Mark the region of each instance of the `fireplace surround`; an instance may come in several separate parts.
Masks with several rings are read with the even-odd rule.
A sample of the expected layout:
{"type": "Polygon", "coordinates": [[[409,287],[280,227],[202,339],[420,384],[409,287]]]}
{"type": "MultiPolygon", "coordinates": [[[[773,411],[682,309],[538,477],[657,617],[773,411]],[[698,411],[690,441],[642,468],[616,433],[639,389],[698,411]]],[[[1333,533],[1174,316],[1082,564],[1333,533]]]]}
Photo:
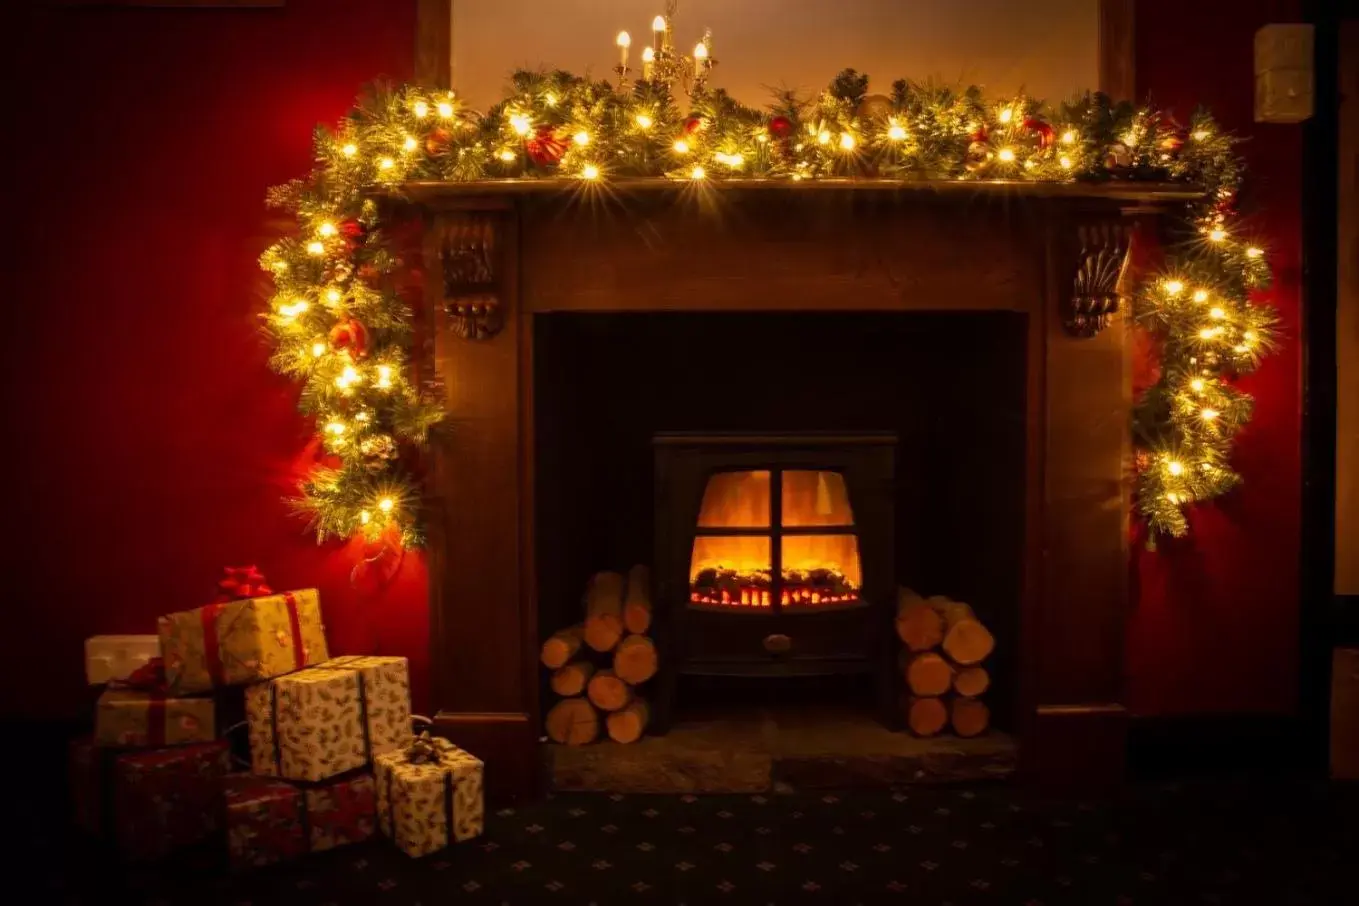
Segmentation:
{"type": "MultiPolygon", "coordinates": [[[[1122,701],[1123,625],[1126,605],[1131,401],[1126,324],[1119,289],[1133,236],[1155,229],[1162,207],[1195,196],[1192,188],[1136,184],[1072,185],[921,183],[733,184],[711,188],[622,181],[603,194],[588,194],[547,183],[409,186],[409,199],[422,213],[431,359],[445,386],[452,429],[438,440],[429,483],[432,640],[437,731],[486,756],[490,790],[503,798],[538,789],[538,649],[541,633],[536,567],[543,541],[536,529],[535,395],[536,319],[561,314],[773,312],[997,312],[1024,319],[1023,409],[1021,582],[1017,602],[1015,725],[1023,774],[1038,784],[1089,789],[1109,786],[1121,778],[1127,717],[1122,701]]],[[[863,598],[884,581],[864,572],[863,598]]],[[[860,530],[861,569],[872,569],[860,530]]],[[[619,374],[617,381],[645,381],[645,375],[619,374]]],[[[764,456],[765,469],[789,468],[764,456]]]]}

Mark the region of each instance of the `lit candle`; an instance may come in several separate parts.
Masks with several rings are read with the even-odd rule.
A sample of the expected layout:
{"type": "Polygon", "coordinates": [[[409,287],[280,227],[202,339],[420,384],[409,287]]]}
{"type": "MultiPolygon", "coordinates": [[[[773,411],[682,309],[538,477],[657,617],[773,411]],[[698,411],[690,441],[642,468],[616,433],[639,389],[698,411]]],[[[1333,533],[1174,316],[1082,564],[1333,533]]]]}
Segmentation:
{"type": "Polygon", "coordinates": [[[693,53],[696,71],[701,71],[705,65],[709,57],[709,50],[705,43],[699,42],[695,47],[693,53]]]}
{"type": "Polygon", "coordinates": [[[668,34],[668,28],[666,20],[663,16],[657,15],[653,20],[652,24],[653,34],[653,49],[659,50],[666,46],[668,34]]]}
{"type": "Polygon", "coordinates": [[[642,55],[643,69],[643,80],[651,80],[653,76],[655,53],[653,47],[645,47],[642,55]]]}
{"type": "Polygon", "coordinates": [[[629,58],[629,50],[631,41],[630,36],[627,31],[620,31],[617,36],[616,43],[620,52],[620,67],[625,71],[627,67],[629,58]]]}

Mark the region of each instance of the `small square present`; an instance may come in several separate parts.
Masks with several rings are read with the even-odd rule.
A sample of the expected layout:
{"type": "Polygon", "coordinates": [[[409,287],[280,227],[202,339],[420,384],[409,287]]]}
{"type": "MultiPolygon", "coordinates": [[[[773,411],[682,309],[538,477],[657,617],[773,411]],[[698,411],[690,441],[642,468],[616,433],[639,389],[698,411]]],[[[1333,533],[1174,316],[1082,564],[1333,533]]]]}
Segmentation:
{"type": "Polygon", "coordinates": [[[253,773],[313,783],[369,764],[374,756],[405,746],[411,739],[410,697],[407,659],[401,657],[352,656],[335,659],[246,689],[245,696],[253,773]]]}
{"type": "Polygon", "coordinates": [[[168,689],[176,695],[256,682],[326,660],[328,655],[318,593],[314,588],[212,604],[203,607],[159,617],[158,624],[168,689]]]}
{"type": "Polygon", "coordinates": [[[376,756],[374,763],[379,827],[398,847],[412,857],[420,857],[449,845],[479,836],[484,831],[484,762],[442,738],[422,736],[405,749],[376,756]]]}
{"type": "Polygon", "coordinates": [[[158,858],[210,836],[218,827],[220,782],[230,769],[229,747],[223,740],[169,748],[128,751],[101,750],[91,738],[75,742],[71,749],[72,788],[75,799],[77,823],[90,832],[111,836],[124,856],[137,860],[158,858]]]}
{"type": "Polygon", "coordinates": [[[157,747],[211,741],[216,737],[216,701],[211,697],[168,696],[161,692],[126,689],[108,689],[100,696],[96,708],[95,739],[101,746],[132,747],[157,747]]]}
{"type": "Polygon", "coordinates": [[[320,851],[367,839],[375,833],[375,786],[371,774],[361,772],[317,787],[300,788],[285,781],[253,775],[232,775],[224,780],[225,818],[229,856],[232,867],[238,869],[263,866],[297,857],[310,851],[320,851]]]}

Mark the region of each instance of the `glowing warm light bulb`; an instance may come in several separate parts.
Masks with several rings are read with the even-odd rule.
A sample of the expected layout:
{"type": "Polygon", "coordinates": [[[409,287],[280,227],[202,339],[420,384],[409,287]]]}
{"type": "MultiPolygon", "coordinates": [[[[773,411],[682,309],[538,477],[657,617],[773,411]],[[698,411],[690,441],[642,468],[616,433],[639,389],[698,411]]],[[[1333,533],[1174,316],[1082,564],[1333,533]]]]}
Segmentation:
{"type": "Polygon", "coordinates": [[[1249,346],[1243,344],[1239,344],[1233,347],[1233,351],[1238,354],[1244,354],[1249,352],[1249,346]]]}
{"type": "Polygon", "coordinates": [[[704,43],[700,42],[695,47],[693,51],[694,60],[700,63],[708,59],[709,53],[707,46],[704,43]]]}
{"type": "Polygon", "coordinates": [[[621,48],[629,48],[631,44],[631,39],[629,33],[626,31],[620,31],[616,38],[616,45],[621,48]]]}
{"type": "Polygon", "coordinates": [[[654,123],[653,117],[646,113],[640,113],[635,116],[634,120],[638,127],[644,130],[651,128],[654,123]]]}
{"type": "Polygon", "coordinates": [[[368,524],[371,520],[371,514],[366,510],[362,510],[359,515],[361,523],[368,524]]]}
{"type": "Polygon", "coordinates": [[[572,140],[579,146],[585,146],[589,144],[590,138],[589,133],[583,130],[575,133],[572,140]]]}
{"type": "Polygon", "coordinates": [[[1010,123],[1013,118],[1013,109],[1009,107],[1005,107],[1000,110],[998,116],[999,123],[1006,124],[1010,123]]]}
{"type": "Polygon", "coordinates": [[[1209,134],[1207,130],[1200,129],[1193,132],[1191,136],[1194,140],[1201,141],[1207,138],[1209,134]]]}
{"type": "Polygon", "coordinates": [[[1076,143],[1078,136],[1077,132],[1074,130],[1066,130],[1061,137],[1061,142],[1068,145],[1076,143]]]}
{"type": "Polygon", "coordinates": [[[1179,496],[1174,493],[1169,493],[1165,495],[1165,499],[1172,504],[1178,504],[1180,500],[1179,496]]]}
{"type": "Polygon", "coordinates": [[[665,18],[663,16],[657,15],[653,20],[651,27],[654,32],[661,32],[665,31],[667,27],[665,18]]]}
{"type": "Polygon", "coordinates": [[[1066,155],[1062,155],[1059,159],[1059,165],[1064,169],[1071,169],[1073,165],[1072,159],[1066,155]]]}
{"type": "Polygon", "coordinates": [[[321,357],[325,352],[327,347],[326,347],[325,343],[318,341],[313,344],[311,348],[312,354],[315,357],[321,357]]]}
{"type": "Polygon", "coordinates": [[[694,166],[690,172],[690,178],[695,181],[702,180],[706,177],[706,172],[702,166],[694,166]]]}
{"type": "Polygon", "coordinates": [[[1211,340],[1216,336],[1217,330],[1214,328],[1202,328],[1199,332],[1199,338],[1206,340],[1211,340]]]}
{"type": "Polygon", "coordinates": [[[1200,289],[1194,292],[1192,297],[1194,302],[1199,303],[1205,302],[1209,298],[1209,294],[1206,290],[1200,289]]]}
{"type": "Polygon", "coordinates": [[[892,124],[888,130],[888,138],[894,141],[899,141],[904,140],[907,136],[907,131],[904,126],[897,124],[892,124]]]}
{"type": "Polygon", "coordinates": [[[1184,469],[1183,465],[1177,461],[1170,461],[1167,465],[1167,469],[1170,474],[1174,476],[1177,476],[1183,473],[1184,469]]]}
{"type": "Polygon", "coordinates": [[[504,149],[497,154],[498,158],[503,161],[508,162],[513,162],[516,158],[514,152],[508,149],[504,149]]]}
{"type": "Polygon", "coordinates": [[[346,430],[346,426],[341,422],[337,421],[333,421],[327,424],[326,430],[337,437],[344,434],[346,430]]]}
{"type": "Polygon", "coordinates": [[[436,105],[436,109],[440,117],[447,119],[453,117],[454,113],[454,108],[452,104],[448,102],[441,102],[436,105]]]}
{"type": "Polygon", "coordinates": [[[855,138],[851,133],[845,132],[840,135],[839,142],[839,147],[843,150],[848,151],[852,151],[855,147],[857,143],[855,138]]]}
{"type": "Polygon", "coordinates": [[[347,157],[352,157],[356,155],[358,150],[357,145],[353,143],[346,143],[341,149],[342,153],[347,157]]]}
{"type": "Polygon", "coordinates": [[[588,180],[594,180],[599,178],[600,172],[598,166],[591,164],[586,164],[581,171],[581,178],[588,180]]]}
{"type": "Polygon", "coordinates": [[[379,500],[378,505],[379,509],[385,513],[389,513],[393,510],[395,503],[391,497],[384,497],[379,500]]]}
{"type": "Polygon", "coordinates": [[[423,101],[419,101],[414,104],[413,109],[414,115],[418,118],[425,118],[429,113],[430,109],[428,104],[423,101]]]}
{"type": "Polygon", "coordinates": [[[351,365],[346,365],[343,370],[341,377],[349,383],[356,383],[361,381],[361,377],[357,370],[351,365]]]}
{"type": "Polygon", "coordinates": [[[326,221],[320,224],[317,230],[318,234],[323,237],[334,237],[337,233],[337,229],[334,223],[326,221]]]}
{"type": "Polygon", "coordinates": [[[379,160],[378,165],[381,170],[389,170],[395,166],[395,161],[389,157],[384,157],[379,160]]]}
{"type": "Polygon", "coordinates": [[[1261,257],[1264,253],[1262,248],[1257,247],[1248,247],[1246,250],[1246,256],[1253,259],[1261,257]]]}
{"type": "Polygon", "coordinates": [[[677,153],[684,154],[689,152],[690,148],[689,144],[683,139],[677,139],[672,146],[674,151],[677,153]]]}
{"type": "Polygon", "coordinates": [[[308,243],[306,249],[308,253],[314,256],[322,256],[325,252],[325,245],[319,241],[313,241],[308,243]]]}
{"type": "Polygon", "coordinates": [[[555,107],[558,102],[558,96],[553,92],[550,91],[545,94],[543,99],[546,106],[551,107],[555,107]]]}
{"type": "Polygon", "coordinates": [[[1015,162],[1016,157],[1015,152],[1009,148],[1001,148],[997,155],[1000,161],[1007,163],[1015,162]]]}
{"type": "Polygon", "coordinates": [[[831,135],[829,131],[822,129],[817,136],[818,142],[823,145],[830,143],[831,135]]]}
{"type": "Polygon", "coordinates": [[[329,304],[338,304],[342,299],[342,294],[336,289],[332,288],[326,291],[326,299],[329,304]]]}
{"type": "Polygon", "coordinates": [[[1202,392],[1205,387],[1205,382],[1200,378],[1196,378],[1192,380],[1190,385],[1192,390],[1196,392],[1202,392]]]}
{"type": "Polygon", "coordinates": [[[355,421],[362,423],[367,423],[369,420],[369,413],[365,411],[357,412],[354,417],[355,421]]]}
{"type": "Polygon", "coordinates": [[[408,152],[414,151],[418,146],[417,140],[412,136],[407,136],[403,143],[404,150],[408,152]]]}
{"type": "Polygon", "coordinates": [[[1227,235],[1226,231],[1219,227],[1211,230],[1208,234],[1209,239],[1214,242],[1221,242],[1225,240],[1227,235]]]}
{"type": "Polygon", "coordinates": [[[1255,342],[1257,338],[1257,334],[1254,331],[1248,330],[1243,333],[1243,340],[1248,344],[1255,342]]]}
{"type": "Polygon", "coordinates": [[[513,131],[518,135],[522,136],[527,135],[531,128],[531,120],[526,114],[520,113],[514,113],[509,118],[509,123],[513,131]]]}
{"type": "Polygon", "coordinates": [[[1219,417],[1220,413],[1216,410],[1211,408],[1204,408],[1200,413],[1202,419],[1206,421],[1212,421],[1219,417]]]}
{"type": "Polygon", "coordinates": [[[1165,291],[1169,295],[1176,295],[1183,291],[1184,287],[1184,283],[1177,279],[1172,279],[1165,282],[1163,286],[1165,291]]]}
{"type": "Polygon", "coordinates": [[[392,383],[392,368],[388,365],[379,365],[377,369],[378,379],[377,386],[382,389],[386,389],[390,387],[392,383]]]}
{"type": "Polygon", "coordinates": [[[1226,311],[1220,307],[1213,307],[1209,313],[1212,318],[1220,320],[1226,318],[1226,311]]]}

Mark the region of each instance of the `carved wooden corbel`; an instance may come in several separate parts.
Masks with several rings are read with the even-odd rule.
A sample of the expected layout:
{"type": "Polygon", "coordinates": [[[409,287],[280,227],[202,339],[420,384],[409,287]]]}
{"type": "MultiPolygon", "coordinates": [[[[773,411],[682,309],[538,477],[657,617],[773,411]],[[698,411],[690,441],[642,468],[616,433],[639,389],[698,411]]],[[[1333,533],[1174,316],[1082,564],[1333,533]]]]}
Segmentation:
{"type": "Polygon", "coordinates": [[[468,211],[441,215],[439,221],[439,254],[442,270],[444,301],[451,329],[461,337],[474,340],[488,339],[498,334],[504,325],[503,263],[499,233],[500,221],[491,213],[468,211]]]}
{"type": "Polygon", "coordinates": [[[1072,292],[1067,309],[1063,314],[1063,323],[1069,333],[1082,337],[1093,337],[1107,326],[1111,316],[1118,311],[1121,301],[1120,284],[1129,262],[1133,226],[1129,222],[1111,220],[1078,224],[1076,230],[1076,256],[1072,292]]]}

